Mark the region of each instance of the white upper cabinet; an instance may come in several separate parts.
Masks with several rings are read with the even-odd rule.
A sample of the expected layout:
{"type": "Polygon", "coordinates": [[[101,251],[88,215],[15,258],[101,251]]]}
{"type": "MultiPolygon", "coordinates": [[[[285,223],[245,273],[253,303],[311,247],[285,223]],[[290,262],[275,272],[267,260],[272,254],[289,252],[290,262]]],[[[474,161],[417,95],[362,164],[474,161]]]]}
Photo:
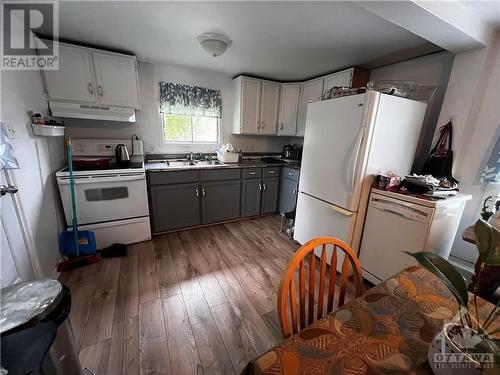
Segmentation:
{"type": "Polygon", "coordinates": [[[100,104],[114,106],[136,108],[140,108],[139,92],[136,57],[132,56],[121,55],[113,53],[101,52],[92,51],[92,58],[95,70],[96,90],[100,104]]]}
{"type": "Polygon", "coordinates": [[[48,70],[42,71],[42,74],[48,98],[52,100],[60,100],[87,103],[97,103],[96,92],[94,81],[91,57],[88,49],[60,43],[59,48],[59,70],[48,70]]]}
{"type": "Polygon", "coordinates": [[[276,135],[278,118],[279,100],[279,84],[272,82],[243,76],[239,76],[233,80],[234,99],[233,128],[233,133],[238,134],[249,134],[276,135]]]}
{"type": "Polygon", "coordinates": [[[259,80],[245,77],[237,77],[235,84],[235,89],[238,94],[235,98],[238,102],[238,113],[235,113],[234,119],[235,123],[234,132],[240,134],[259,134],[260,128],[260,115],[261,93],[261,81],[259,80]]]}
{"type": "Polygon", "coordinates": [[[261,92],[261,103],[260,126],[260,134],[265,135],[276,135],[278,126],[278,116],[280,89],[280,85],[274,82],[262,81],[261,92]]]}
{"type": "Polygon", "coordinates": [[[334,87],[351,87],[353,75],[354,68],[352,68],[347,70],[329,75],[324,78],[324,82],[323,93],[327,94],[330,89],[334,87]]]}
{"type": "Polygon", "coordinates": [[[140,109],[141,105],[138,80],[137,63],[135,56],[126,55],[67,44],[60,42],[59,49],[60,53],[59,70],[41,70],[42,77],[47,95],[48,100],[56,101],[82,103],[95,103],[101,105],[140,109]]]}
{"type": "Polygon", "coordinates": [[[233,79],[234,102],[233,123],[233,134],[239,134],[294,136],[304,136],[308,103],[321,100],[328,91],[334,86],[351,87],[365,87],[369,78],[369,71],[358,68],[351,68],[346,70],[300,83],[286,83],[280,84],[275,82],[242,76],[233,79]]]}
{"type": "Polygon", "coordinates": [[[300,84],[281,84],[280,99],[278,129],[278,135],[288,136],[292,136],[296,134],[297,120],[298,108],[300,92],[300,84]]]}
{"type": "Polygon", "coordinates": [[[298,117],[297,124],[297,136],[303,136],[305,131],[305,127],[307,112],[307,103],[313,102],[321,100],[323,92],[323,78],[319,78],[302,83],[301,88],[301,93],[300,97],[298,117]]]}

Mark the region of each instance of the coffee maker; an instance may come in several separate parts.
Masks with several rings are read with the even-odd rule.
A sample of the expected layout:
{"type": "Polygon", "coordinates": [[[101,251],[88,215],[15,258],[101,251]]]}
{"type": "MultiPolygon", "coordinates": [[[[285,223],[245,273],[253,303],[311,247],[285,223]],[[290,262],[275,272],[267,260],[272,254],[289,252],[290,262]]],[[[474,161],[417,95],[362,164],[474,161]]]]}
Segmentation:
{"type": "Polygon", "coordinates": [[[290,160],[293,160],[300,161],[302,154],[302,146],[298,144],[291,144],[283,146],[282,158],[290,160]]]}

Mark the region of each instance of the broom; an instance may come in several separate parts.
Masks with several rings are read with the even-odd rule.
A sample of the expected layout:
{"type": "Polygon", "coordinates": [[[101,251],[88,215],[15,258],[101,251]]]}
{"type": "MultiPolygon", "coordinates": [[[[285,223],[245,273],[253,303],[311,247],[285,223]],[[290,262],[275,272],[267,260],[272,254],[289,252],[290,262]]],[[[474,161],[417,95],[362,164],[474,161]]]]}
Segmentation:
{"type": "Polygon", "coordinates": [[[96,256],[96,247],[95,234],[90,231],[79,231],[78,228],[76,206],[76,201],[74,187],[73,160],[72,153],[72,145],[69,136],[67,139],[67,154],[69,170],[70,184],[70,192],[72,207],[72,231],[68,230],[60,234],[59,243],[60,252],[64,255],[70,258],[61,262],[57,266],[57,272],[63,272],[98,262],[100,258],[96,256]],[[84,255],[80,254],[81,248],[84,255]]]}

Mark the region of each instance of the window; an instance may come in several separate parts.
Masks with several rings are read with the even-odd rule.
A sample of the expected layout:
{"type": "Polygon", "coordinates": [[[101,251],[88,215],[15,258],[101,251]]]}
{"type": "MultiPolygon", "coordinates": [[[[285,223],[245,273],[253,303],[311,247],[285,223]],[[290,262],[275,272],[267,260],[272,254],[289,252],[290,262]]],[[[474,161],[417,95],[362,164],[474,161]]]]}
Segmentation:
{"type": "Polygon", "coordinates": [[[162,135],[165,143],[220,143],[220,120],[222,116],[222,98],[220,90],[216,90],[202,87],[161,81],[163,82],[159,82],[160,90],[160,111],[162,115],[162,135]]]}
{"type": "Polygon", "coordinates": [[[164,142],[171,143],[219,143],[219,118],[214,117],[200,116],[179,115],[166,113],[162,113],[163,121],[163,136],[164,142]]]}

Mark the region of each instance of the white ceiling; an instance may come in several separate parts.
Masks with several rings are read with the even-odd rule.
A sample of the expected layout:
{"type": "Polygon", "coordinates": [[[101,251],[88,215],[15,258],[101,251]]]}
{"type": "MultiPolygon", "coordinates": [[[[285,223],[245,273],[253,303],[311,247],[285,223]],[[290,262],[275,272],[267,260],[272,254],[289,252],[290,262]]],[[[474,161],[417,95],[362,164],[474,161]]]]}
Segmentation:
{"type": "Polygon", "coordinates": [[[480,19],[484,23],[490,26],[494,29],[500,29],[500,0],[490,1],[470,1],[462,1],[461,4],[467,8],[472,14],[480,19]]]}
{"type": "Polygon", "coordinates": [[[407,54],[430,46],[427,41],[353,4],[346,2],[119,2],[106,2],[60,1],[60,38],[102,47],[133,52],[141,60],[217,71],[229,76],[244,73],[284,80],[294,80],[303,79],[396,54],[401,51],[407,54]],[[223,56],[214,59],[202,49],[196,38],[201,32],[223,32],[232,39],[233,44],[223,56]]]}

